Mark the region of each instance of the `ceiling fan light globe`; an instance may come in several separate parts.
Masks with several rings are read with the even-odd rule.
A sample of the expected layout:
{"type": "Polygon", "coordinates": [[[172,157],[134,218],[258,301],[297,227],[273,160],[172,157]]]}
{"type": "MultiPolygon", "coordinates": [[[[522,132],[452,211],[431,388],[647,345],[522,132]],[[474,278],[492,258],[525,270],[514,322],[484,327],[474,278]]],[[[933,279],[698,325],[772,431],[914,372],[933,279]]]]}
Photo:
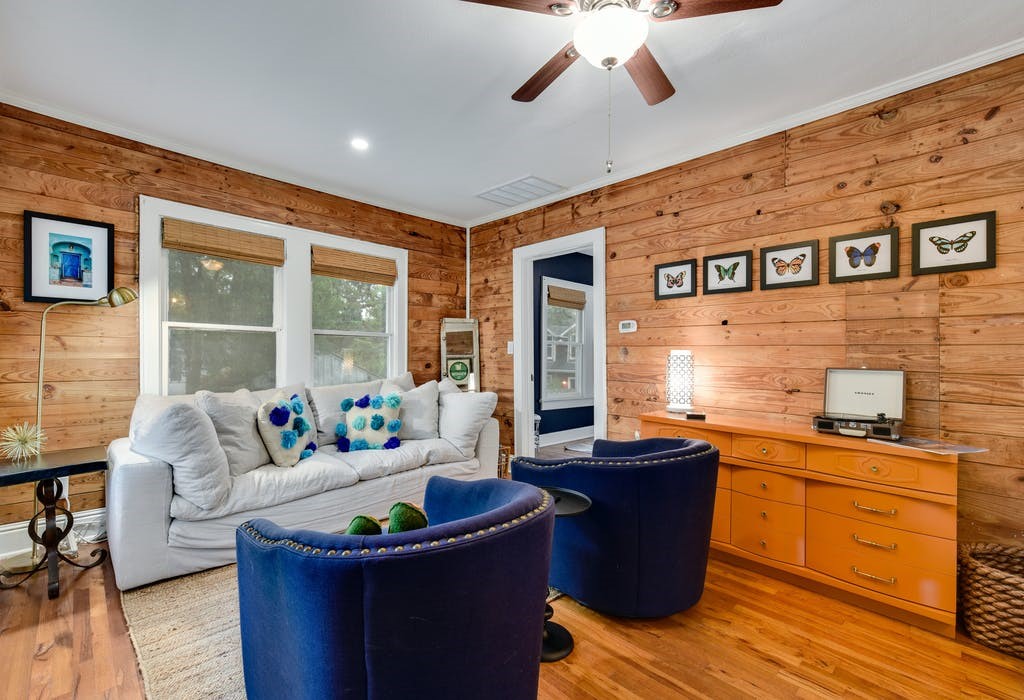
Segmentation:
{"type": "Polygon", "coordinates": [[[632,9],[616,5],[610,5],[588,13],[576,27],[573,37],[573,44],[577,51],[590,63],[596,67],[607,69],[624,63],[631,58],[647,39],[649,26],[647,16],[632,9]]]}

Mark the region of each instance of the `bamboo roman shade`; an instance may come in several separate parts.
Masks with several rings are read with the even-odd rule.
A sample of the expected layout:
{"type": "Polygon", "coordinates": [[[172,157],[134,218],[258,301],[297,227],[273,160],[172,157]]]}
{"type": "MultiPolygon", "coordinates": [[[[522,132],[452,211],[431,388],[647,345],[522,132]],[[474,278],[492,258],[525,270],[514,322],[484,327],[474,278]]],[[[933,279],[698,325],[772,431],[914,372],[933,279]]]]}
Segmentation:
{"type": "Polygon", "coordinates": [[[163,230],[162,247],[176,250],[275,266],[283,266],[285,259],[284,239],[199,223],[169,218],[163,218],[162,223],[163,230]]]}
{"type": "Polygon", "coordinates": [[[312,274],[374,284],[394,286],[398,273],[396,260],[349,251],[323,247],[314,245],[312,249],[312,274]]]}
{"type": "Polygon", "coordinates": [[[548,285],[548,297],[547,301],[548,305],[580,310],[584,309],[586,304],[586,296],[583,291],[560,287],[553,285],[548,285]]]}

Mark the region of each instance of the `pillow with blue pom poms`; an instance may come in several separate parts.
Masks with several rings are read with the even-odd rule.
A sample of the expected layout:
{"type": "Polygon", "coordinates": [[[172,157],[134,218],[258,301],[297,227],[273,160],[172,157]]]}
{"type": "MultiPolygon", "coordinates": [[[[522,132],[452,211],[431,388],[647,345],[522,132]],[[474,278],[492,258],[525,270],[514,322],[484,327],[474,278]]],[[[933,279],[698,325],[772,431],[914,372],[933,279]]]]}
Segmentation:
{"type": "Polygon", "coordinates": [[[297,393],[288,398],[280,397],[262,404],[257,411],[257,426],[261,437],[274,464],[280,467],[290,467],[313,454],[317,448],[316,441],[316,432],[309,419],[305,402],[297,393]]]}
{"type": "Polygon", "coordinates": [[[399,415],[402,397],[396,393],[390,393],[386,395],[365,395],[357,399],[347,398],[341,401],[340,407],[346,418],[345,422],[339,422],[336,427],[337,447],[340,452],[345,452],[374,449],[394,449],[400,446],[398,434],[402,424],[399,415]]]}

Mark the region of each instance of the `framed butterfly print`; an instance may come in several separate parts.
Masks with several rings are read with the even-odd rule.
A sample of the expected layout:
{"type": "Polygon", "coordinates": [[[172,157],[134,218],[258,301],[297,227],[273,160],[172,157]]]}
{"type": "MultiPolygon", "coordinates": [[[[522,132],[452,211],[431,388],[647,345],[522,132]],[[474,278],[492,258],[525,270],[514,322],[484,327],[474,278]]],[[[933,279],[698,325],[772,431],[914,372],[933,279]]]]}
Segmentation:
{"type": "Polygon", "coordinates": [[[912,273],[916,275],[964,270],[991,268],[996,266],[995,210],[984,213],[914,224],[912,228],[912,273]]]}
{"type": "Polygon", "coordinates": [[[899,251],[898,228],[889,228],[831,237],[829,241],[829,283],[835,283],[899,277],[899,251]]]}
{"type": "Polygon", "coordinates": [[[655,270],[655,300],[697,296],[696,283],[696,259],[690,259],[681,261],[656,265],[655,270]]]}
{"type": "Polygon", "coordinates": [[[703,261],[703,294],[709,294],[748,291],[752,290],[752,276],[751,272],[752,256],[752,251],[744,251],[715,256],[705,257],[703,261]]]}
{"type": "Polygon", "coordinates": [[[811,240],[802,242],[762,248],[760,252],[760,265],[761,273],[760,290],[816,285],[819,283],[818,276],[818,240],[811,240]]]}

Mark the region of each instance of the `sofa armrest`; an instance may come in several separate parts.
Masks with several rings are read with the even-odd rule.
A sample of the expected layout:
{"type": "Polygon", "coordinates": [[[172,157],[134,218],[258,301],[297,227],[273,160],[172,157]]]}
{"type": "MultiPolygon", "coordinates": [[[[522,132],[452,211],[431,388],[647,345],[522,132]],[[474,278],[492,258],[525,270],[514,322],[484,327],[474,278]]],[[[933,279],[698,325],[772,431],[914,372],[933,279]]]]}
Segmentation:
{"type": "Polygon", "coordinates": [[[171,468],[168,463],[132,452],[129,438],[119,438],[108,447],[108,471],[106,479],[106,506],[109,549],[118,588],[124,590],[164,577],[155,574],[167,568],[166,562],[170,521],[170,504],[173,493],[171,468]]]}
{"type": "Polygon", "coordinates": [[[480,433],[477,443],[476,456],[480,463],[481,474],[491,477],[497,476],[499,452],[499,424],[497,419],[491,418],[485,424],[480,433]]]}

